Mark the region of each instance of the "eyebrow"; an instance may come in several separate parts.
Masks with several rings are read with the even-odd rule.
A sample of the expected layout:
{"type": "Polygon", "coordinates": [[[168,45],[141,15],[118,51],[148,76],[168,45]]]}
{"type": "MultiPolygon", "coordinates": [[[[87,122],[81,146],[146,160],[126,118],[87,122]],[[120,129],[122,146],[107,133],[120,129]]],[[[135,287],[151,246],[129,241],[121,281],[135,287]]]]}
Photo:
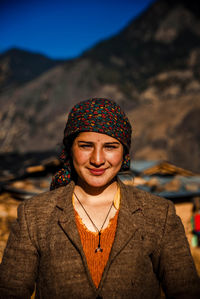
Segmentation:
{"type": "MultiPolygon", "coordinates": [[[[110,145],[118,145],[121,143],[117,141],[115,142],[106,142],[103,144],[110,145]]],[[[78,143],[94,144],[94,142],[90,141],[88,141],[78,140],[78,143]]]]}

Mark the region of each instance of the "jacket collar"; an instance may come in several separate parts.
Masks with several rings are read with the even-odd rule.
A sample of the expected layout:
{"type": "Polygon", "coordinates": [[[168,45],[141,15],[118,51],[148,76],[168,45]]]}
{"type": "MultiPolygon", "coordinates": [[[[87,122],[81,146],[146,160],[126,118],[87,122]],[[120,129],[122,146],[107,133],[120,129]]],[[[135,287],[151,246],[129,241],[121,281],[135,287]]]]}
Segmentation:
{"type": "MultiPolygon", "coordinates": [[[[101,289],[111,263],[134,235],[139,228],[144,227],[143,206],[142,202],[140,198],[140,191],[135,188],[123,184],[118,178],[118,182],[120,187],[120,209],[118,219],[117,229],[114,242],[111,251],[109,259],[106,266],[99,286],[99,290],[101,289]]],[[[70,182],[66,187],[62,187],[59,197],[56,202],[56,206],[59,211],[58,223],[63,231],[66,235],[71,241],[74,245],[80,254],[84,263],[85,268],[88,275],[89,280],[94,290],[96,290],[93,282],[88,268],[87,263],[83,250],[79,234],[77,228],[74,214],[74,210],[72,202],[72,196],[75,186],[74,182],[70,182]]]]}
{"type": "Polygon", "coordinates": [[[56,203],[56,207],[58,210],[58,223],[64,232],[69,238],[78,250],[81,254],[82,252],[82,247],[78,231],[76,225],[75,217],[74,214],[74,210],[72,202],[72,197],[74,190],[75,185],[73,181],[71,181],[66,187],[62,187],[63,191],[59,198],[58,198],[56,203]]]}
{"type": "MultiPolygon", "coordinates": [[[[122,207],[127,209],[132,213],[139,209],[143,209],[143,204],[140,198],[140,192],[138,189],[131,186],[125,185],[118,177],[118,183],[120,187],[120,194],[121,196],[120,211],[122,207]]],[[[73,210],[72,199],[73,191],[74,193],[75,184],[72,180],[68,185],[64,187],[60,187],[60,188],[50,192],[55,192],[59,191],[59,193],[55,200],[56,206],[56,207],[65,212],[69,212],[70,213],[70,215],[73,210]]],[[[75,216],[73,214],[73,212],[71,216],[75,216]]]]}

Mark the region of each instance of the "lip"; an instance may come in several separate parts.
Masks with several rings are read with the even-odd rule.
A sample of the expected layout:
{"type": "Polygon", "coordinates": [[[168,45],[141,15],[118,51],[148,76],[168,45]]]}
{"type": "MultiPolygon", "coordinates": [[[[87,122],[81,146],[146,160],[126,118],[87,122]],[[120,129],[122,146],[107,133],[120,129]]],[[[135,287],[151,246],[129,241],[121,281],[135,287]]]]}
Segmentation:
{"type": "Polygon", "coordinates": [[[90,173],[94,175],[99,176],[105,173],[106,169],[91,169],[89,168],[90,173]]]}

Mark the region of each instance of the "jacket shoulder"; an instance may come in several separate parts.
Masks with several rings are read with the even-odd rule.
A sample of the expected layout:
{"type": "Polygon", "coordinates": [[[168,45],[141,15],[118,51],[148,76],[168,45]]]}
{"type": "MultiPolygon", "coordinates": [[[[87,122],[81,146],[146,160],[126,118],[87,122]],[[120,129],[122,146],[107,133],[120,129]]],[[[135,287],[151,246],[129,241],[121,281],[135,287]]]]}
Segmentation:
{"type": "Polygon", "coordinates": [[[129,206],[132,210],[136,205],[143,211],[143,215],[144,215],[146,219],[149,219],[149,221],[153,221],[154,224],[159,218],[160,220],[161,221],[165,221],[167,215],[169,210],[175,215],[176,214],[175,209],[174,203],[170,200],[164,198],[153,194],[149,192],[140,189],[133,186],[122,184],[122,187],[126,195],[126,199],[128,202],[129,206]]]}
{"type": "Polygon", "coordinates": [[[126,184],[122,183],[121,186],[127,193],[129,195],[128,197],[130,200],[130,205],[133,200],[138,202],[138,204],[141,204],[144,208],[148,208],[148,206],[152,207],[157,206],[167,206],[170,204],[174,205],[173,204],[172,201],[151,193],[138,188],[134,186],[128,185],[124,185],[126,184]]]}
{"type": "Polygon", "coordinates": [[[40,215],[44,212],[45,214],[49,213],[54,209],[56,205],[64,205],[70,196],[70,195],[73,191],[73,184],[69,184],[69,185],[55,189],[55,190],[45,192],[32,197],[31,198],[26,200],[19,205],[19,209],[22,205],[27,213],[40,213],[40,215]]]}

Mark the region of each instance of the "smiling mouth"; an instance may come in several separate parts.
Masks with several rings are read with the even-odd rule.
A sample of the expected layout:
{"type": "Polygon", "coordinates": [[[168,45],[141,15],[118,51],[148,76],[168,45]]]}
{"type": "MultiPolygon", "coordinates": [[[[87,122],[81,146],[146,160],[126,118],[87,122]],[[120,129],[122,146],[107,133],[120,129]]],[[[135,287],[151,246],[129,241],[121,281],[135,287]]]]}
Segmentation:
{"type": "Polygon", "coordinates": [[[99,176],[105,173],[106,169],[91,169],[89,168],[90,173],[94,175],[99,176]]]}

